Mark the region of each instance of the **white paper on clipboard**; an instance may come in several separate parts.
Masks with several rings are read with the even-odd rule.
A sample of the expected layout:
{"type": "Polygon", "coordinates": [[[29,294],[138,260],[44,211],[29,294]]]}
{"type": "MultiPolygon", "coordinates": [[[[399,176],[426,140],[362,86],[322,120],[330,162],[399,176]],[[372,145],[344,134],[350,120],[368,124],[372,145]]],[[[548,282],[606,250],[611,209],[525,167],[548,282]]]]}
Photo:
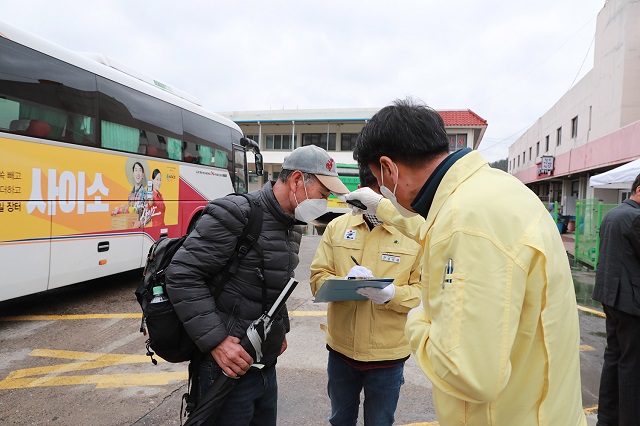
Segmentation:
{"type": "Polygon", "coordinates": [[[361,295],[356,292],[357,288],[370,287],[383,288],[393,282],[392,278],[377,278],[372,279],[329,279],[324,282],[315,297],[314,303],[323,302],[343,301],[366,300],[368,299],[361,295]]]}

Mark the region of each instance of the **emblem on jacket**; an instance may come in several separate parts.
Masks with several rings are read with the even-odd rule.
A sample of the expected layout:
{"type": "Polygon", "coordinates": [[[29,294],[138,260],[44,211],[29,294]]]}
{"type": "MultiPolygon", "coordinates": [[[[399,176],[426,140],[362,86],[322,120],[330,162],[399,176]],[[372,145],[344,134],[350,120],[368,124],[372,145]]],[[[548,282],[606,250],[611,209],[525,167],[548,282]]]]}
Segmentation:
{"type": "Polygon", "coordinates": [[[348,229],[345,231],[344,238],[346,240],[355,240],[357,231],[353,229],[348,229]]]}

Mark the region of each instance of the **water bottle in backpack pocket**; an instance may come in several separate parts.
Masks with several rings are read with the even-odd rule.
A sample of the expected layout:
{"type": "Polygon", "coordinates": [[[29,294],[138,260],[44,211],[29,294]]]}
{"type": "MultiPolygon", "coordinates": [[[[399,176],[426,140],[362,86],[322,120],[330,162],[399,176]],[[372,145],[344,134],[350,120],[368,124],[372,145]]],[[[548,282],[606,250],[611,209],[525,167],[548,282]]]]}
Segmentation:
{"type": "MultiPolygon", "coordinates": [[[[147,305],[146,316],[146,326],[148,333],[148,346],[159,356],[169,362],[180,362],[190,360],[196,348],[195,344],[190,338],[186,332],[182,323],[175,312],[172,304],[163,291],[161,295],[155,295],[157,286],[154,289],[154,296],[147,305]]],[[[162,291],[161,285],[159,290],[162,291]]]]}
{"type": "Polygon", "coordinates": [[[155,364],[154,353],[168,362],[178,362],[189,361],[196,350],[196,346],[187,334],[182,323],[175,312],[172,304],[166,293],[165,285],[165,272],[170,263],[173,256],[184,242],[186,236],[178,238],[163,238],[155,242],[150,248],[142,281],[136,291],[136,297],[143,311],[143,317],[140,331],[148,335],[147,345],[147,354],[155,364]]]}

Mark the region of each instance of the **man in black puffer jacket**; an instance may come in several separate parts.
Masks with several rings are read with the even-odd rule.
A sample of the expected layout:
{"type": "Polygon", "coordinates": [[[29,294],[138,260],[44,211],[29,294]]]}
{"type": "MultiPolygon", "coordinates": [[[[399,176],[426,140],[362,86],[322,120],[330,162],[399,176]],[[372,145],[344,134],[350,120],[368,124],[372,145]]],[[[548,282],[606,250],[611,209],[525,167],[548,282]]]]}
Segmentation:
{"type": "Polygon", "coordinates": [[[294,231],[294,226],[312,221],[326,211],[327,199],[330,193],[343,194],[349,191],[338,178],[335,161],[322,149],[312,145],[298,148],[285,158],[277,181],[268,183],[261,189],[250,194],[259,201],[263,212],[263,221],[257,249],[251,249],[241,261],[237,273],[229,278],[216,301],[208,285],[221,273],[234,250],[238,239],[248,221],[250,210],[249,202],[243,196],[229,196],[209,202],[196,226],[174,257],[166,272],[166,288],[173,305],[187,332],[205,356],[198,367],[199,386],[198,400],[203,396],[221,372],[231,377],[243,376],[234,387],[222,408],[216,424],[225,425],[275,425],[277,405],[276,359],[287,347],[286,337],[289,327],[287,311],[283,309],[272,325],[269,337],[270,344],[264,350],[264,369],[250,368],[253,360],[239,343],[252,321],[260,317],[264,310],[272,305],[293,274],[298,262],[298,251],[301,235],[294,231]]]}

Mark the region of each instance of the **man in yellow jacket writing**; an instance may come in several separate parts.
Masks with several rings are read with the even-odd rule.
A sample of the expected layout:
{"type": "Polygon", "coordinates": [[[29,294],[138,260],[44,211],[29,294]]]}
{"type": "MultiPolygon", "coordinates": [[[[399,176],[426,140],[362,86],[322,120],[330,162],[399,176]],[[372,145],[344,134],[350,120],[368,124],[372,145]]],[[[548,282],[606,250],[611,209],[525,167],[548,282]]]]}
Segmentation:
{"type": "Polygon", "coordinates": [[[381,110],[365,125],[357,140],[353,157],[371,168],[386,199],[364,187],[347,195],[348,200],[361,200],[366,210],[420,242],[424,252],[422,280],[422,306],[408,316],[406,331],[418,364],[432,383],[436,415],[441,426],[465,425],[570,426],[586,425],[581,398],[579,345],[580,341],[576,302],[569,262],[556,225],[538,197],[514,177],[489,166],[479,153],[467,148],[451,152],[443,120],[433,109],[410,100],[400,100],[381,110]],[[405,218],[418,214],[426,219],[418,226],[405,218]]]}
{"type": "MultiPolygon", "coordinates": [[[[357,290],[364,300],[337,301],[328,303],[326,339],[328,352],[328,392],[331,403],[331,413],[329,420],[332,425],[356,425],[361,392],[364,388],[364,425],[392,425],[402,383],[404,364],[411,352],[404,330],[407,313],[420,303],[420,274],[422,253],[419,244],[403,235],[392,226],[383,224],[372,214],[354,216],[348,212],[328,224],[311,266],[311,289],[314,297],[328,278],[362,277],[393,278],[393,283],[381,289],[368,287],[357,290]]],[[[377,181],[366,165],[360,168],[360,184],[378,191],[377,181]]],[[[419,217],[413,219],[417,226],[424,220],[419,217]]]]}

